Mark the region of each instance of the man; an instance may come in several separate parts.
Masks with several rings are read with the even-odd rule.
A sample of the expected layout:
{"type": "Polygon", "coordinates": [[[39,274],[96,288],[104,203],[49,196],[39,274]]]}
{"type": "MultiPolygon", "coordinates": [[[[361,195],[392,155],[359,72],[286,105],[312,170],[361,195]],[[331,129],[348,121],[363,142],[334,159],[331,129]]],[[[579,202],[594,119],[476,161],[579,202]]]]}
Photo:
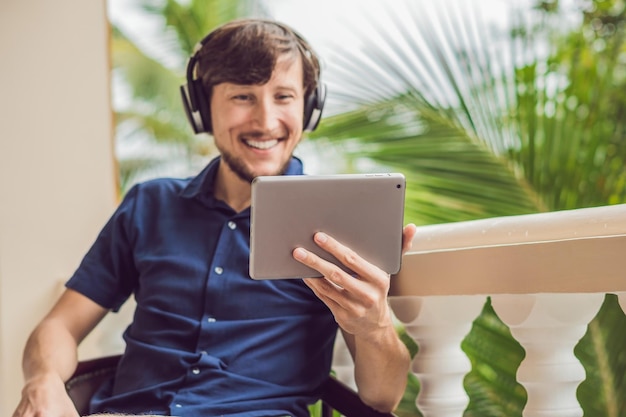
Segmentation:
{"type": "MultiPolygon", "coordinates": [[[[315,390],[329,373],[334,338],[338,324],[355,361],[355,377],[362,400],[382,412],[396,407],[404,391],[409,363],[408,352],[395,333],[386,299],[390,277],[326,234],[316,233],[314,242],[351,268],[353,275],[301,248],[294,249],[293,258],[319,271],[326,278],[254,281],[248,275],[251,180],[258,175],[302,175],[301,161],[291,156],[312,116],[308,103],[318,101],[319,63],[309,45],[289,28],[275,22],[260,20],[240,20],[223,25],[204,39],[198,52],[192,57],[184,98],[194,130],[211,132],[220,153],[195,179],[157,179],[133,187],[101,232],[54,307],[33,332],[26,345],[23,362],[25,387],[14,417],[77,417],[63,384],[72,374],[77,364],[77,346],[110,310],[116,311],[132,293],[138,302],[133,321],[124,334],[127,346],[114,379],[100,389],[92,401],[92,412],[145,415],[212,416],[305,416],[307,404],[315,400],[315,390]]],[[[411,225],[404,229],[404,249],[408,249],[416,228],[411,225]]]]}

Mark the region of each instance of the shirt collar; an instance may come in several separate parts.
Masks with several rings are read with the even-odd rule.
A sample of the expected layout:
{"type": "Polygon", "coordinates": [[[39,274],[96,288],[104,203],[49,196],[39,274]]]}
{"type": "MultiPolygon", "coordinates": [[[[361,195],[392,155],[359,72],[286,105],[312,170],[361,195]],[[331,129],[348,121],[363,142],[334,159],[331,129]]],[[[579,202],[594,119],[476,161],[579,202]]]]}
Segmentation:
{"type": "MultiPolygon", "coordinates": [[[[197,176],[192,178],[185,188],[182,190],[180,195],[184,198],[198,198],[207,204],[214,205],[217,200],[214,197],[214,182],[221,159],[219,155],[211,161],[197,176]]],[[[284,175],[303,175],[303,165],[301,160],[296,157],[292,157],[288,165],[284,175]]]]}

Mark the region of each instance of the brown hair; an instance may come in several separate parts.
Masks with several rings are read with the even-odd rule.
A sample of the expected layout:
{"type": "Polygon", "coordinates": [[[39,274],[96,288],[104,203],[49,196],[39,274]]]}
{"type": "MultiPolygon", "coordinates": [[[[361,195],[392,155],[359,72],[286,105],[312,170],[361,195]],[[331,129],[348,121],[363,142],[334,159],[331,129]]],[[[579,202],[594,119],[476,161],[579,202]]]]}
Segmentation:
{"type": "Polygon", "coordinates": [[[198,63],[197,68],[197,78],[201,78],[207,99],[211,97],[213,86],[225,82],[247,85],[260,85],[266,83],[271,77],[279,57],[287,56],[294,61],[299,55],[302,61],[305,97],[309,97],[316,87],[318,81],[320,70],[319,60],[307,41],[286,25],[274,21],[259,19],[240,19],[222,25],[209,34],[197,54],[198,63]]]}

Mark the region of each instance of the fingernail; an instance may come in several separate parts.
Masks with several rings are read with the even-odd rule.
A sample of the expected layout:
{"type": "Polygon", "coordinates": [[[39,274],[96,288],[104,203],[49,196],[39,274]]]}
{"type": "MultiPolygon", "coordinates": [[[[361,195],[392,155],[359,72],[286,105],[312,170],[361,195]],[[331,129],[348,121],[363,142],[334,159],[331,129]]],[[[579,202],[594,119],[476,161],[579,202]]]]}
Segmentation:
{"type": "Polygon", "coordinates": [[[326,242],[328,238],[326,234],[322,232],[318,232],[317,234],[316,232],[315,238],[318,242],[323,243],[325,243],[326,242]]]}
{"type": "Polygon", "coordinates": [[[293,256],[298,260],[304,260],[306,257],[306,252],[304,249],[300,248],[296,248],[293,252],[293,256]]]}

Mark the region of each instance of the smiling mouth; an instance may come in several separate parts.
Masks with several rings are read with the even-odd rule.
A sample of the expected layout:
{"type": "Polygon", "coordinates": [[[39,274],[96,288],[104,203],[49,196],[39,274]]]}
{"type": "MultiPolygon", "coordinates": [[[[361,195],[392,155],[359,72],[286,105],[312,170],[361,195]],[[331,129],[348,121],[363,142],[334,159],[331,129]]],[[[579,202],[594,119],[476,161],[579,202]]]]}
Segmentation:
{"type": "Polygon", "coordinates": [[[279,139],[265,140],[244,139],[243,142],[246,146],[256,149],[263,150],[267,150],[277,146],[280,141],[279,139]]]}

